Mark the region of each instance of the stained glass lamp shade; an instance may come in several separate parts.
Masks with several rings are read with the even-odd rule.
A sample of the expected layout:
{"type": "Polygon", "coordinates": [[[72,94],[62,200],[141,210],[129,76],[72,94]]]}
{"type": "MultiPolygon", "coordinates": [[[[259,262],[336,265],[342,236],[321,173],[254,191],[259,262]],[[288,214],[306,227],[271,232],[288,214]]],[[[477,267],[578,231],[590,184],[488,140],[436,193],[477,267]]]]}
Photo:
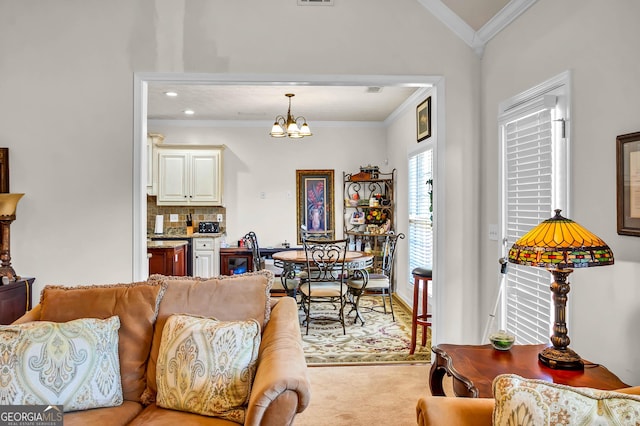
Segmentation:
{"type": "Polygon", "coordinates": [[[546,348],[539,354],[539,358],[542,363],[552,368],[563,369],[583,369],[583,363],[581,357],[568,347],[570,342],[567,332],[565,311],[567,298],[570,288],[567,278],[574,268],[581,268],[610,265],[614,263],[614,259],[612,251],[604,241],[572,220],[560,216],[560,210],[556,210],[555,216],[541,223],[526,234],[513,245],[509,252],[508,258],[509,262],[522,265],[546,268],[554,276],[554,281],[551,286],[555,308],[555,320],[553,330],[553,334],[550,339],[553,346],[546,348]]]}

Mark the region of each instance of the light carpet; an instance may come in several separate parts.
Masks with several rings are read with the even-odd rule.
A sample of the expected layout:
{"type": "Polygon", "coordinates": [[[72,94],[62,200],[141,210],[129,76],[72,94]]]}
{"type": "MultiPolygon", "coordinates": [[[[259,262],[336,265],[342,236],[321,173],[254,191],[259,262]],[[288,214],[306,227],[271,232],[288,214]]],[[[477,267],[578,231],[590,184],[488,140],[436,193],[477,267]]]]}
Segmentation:
{"type": "MultiPolygon", "coordinates": [[[[361,299],[361,312],[366,324],[361,325],[360,321],[354,324],[355,312],[348,313],[352,309],[349,305],[345,308],[346,322],[346,334],[343,334],[342,328],[339,322],[316,319],[311,321],[308,335],[305,334],[304,313],[300,311],[302,338],[303,347],[308,365],[329,364],[339,365],[346,364],[410,363],[429,363],[431,358],[430,345],[430,329],[428,329],[427,343],[426,347],[421,347],[421,327],[418,328],[417,345],[414,355],[409,355],[411,332],[411,314],[408,307],[394,298],[395,322],[390,314],[382,313],[381,297],[366,296],[361,299]]],[[[336,317],[339,311],[331,305],[323,303],[312,305],[312,316],[336,317]]]]}
{"type": "MultiPolygon", "coordinates": [[[[314,366],[307,369],[311,384],[311,396],[310,403],[306,410],[296,416],[293,426],[403,426],[416,425],[416,407],[419,397],[430,394],[428,383],[430,364],[414,364],[412,365],[337,366],[314,366]]],[[[451,388],[449,382],[444,382],[448,395],[451,388]]]]}

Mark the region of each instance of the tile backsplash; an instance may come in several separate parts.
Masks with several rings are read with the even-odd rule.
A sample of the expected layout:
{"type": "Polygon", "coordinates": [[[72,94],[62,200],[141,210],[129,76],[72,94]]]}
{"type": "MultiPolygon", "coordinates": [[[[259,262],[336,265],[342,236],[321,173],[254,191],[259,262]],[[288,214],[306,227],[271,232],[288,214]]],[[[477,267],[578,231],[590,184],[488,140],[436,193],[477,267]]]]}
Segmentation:
{"type": "Polygon", "coordinates": [[[226,228],[226,207],[190,206],[157,206],[156,201],[156,196],[147,195],[147,234],[153,234],[155,225],[155,217],[160,214],[164,216],[164,234],[182,234],[186,233],[186,226],[187,214],[191,214],[194,228],[194,232],[197,232],[199,222],[204,221],[216,221],[218,214],[223,214],[223,220],[220,224],[220,229],[223,233],[226,228]],[[170,222],[170,214],[178,214],[178,222],[170,222]]]}

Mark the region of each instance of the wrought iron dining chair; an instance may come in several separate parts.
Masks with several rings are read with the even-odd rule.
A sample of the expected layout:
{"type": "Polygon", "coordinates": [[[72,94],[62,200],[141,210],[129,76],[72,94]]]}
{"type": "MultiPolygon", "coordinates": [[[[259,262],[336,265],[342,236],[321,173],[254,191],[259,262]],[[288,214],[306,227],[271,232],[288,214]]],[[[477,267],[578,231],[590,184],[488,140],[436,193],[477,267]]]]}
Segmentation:
{"type": "Polygon", "coordinates": [[[392,298],[393,288],[393,267],[398,239],[405,239],[405,234],[401,233],[397,234],[390,232],[386,237],[382,247],[382,263],[380,272],[368,273],[365,271],[356,271],[347,281],[348,290],[353,306],[352,311],[356,310],[356,316],[354,323],[359,319],[364,326],[364,320],[360,313],[360,298],[365,294],[376,294],[381,296],[383,309],[385,314],[387,313],[387,305],[385,298],[387,296],[392,318],[395,322],[395,317],[392,298]]]}
{"type": "Polygon", "coordinates": [[[259,246],[257,236],[254,231],[249,231],[244,237],[244,239],[251,249],[252,251],[253,265],[253,271],[259,271],[265,268],[265,259],[261,255],[259,246]]]}
{"type": "Polygon", "coordinates": [[[308,334],[310,321],[317,319],[341,322],[343,334],[346,334],[344,315],[344,309],[346,301],[345,264],[347,245],[347,239],[335,240],[320,240],[307,239],[303,241],[306,257],[305,280],[300,284],[301,303],[305,314],[306,334],[308,334]],[[335,306],[339,304],[339,311],[337,317],[329,316],[311,316],[312,305],[318,303],[331,303],[335,306]]]}

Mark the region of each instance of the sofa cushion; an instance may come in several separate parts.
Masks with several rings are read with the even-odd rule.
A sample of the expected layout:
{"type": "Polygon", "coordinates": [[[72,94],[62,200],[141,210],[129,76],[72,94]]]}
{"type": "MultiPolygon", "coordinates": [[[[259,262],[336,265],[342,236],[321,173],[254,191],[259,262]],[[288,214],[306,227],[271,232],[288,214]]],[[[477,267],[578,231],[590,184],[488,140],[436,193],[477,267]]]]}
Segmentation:
{"type": "Polygon", "coordinates": [[[41,321],[65,322],[81,318],[107,318],[114,315],[119,317],[121,325],[119,332],[119,355],[123,396],[125,400],[140,402],[140,398],[146,386],[146,365],[150,350],[153,333],[153,328],[157,315],[159,302],[167,285],[158,281],[108,285],[70,287],[58,286],[47,286],[43,289],[41,299],[41,321]]]}
{"type": "Polygon", "coordinates": [[[616,392],[598,390],[587,388],[572,387],[533,379],[525,379],[519,376],[511,374],[497,376],[493,383],[493,391],[495,399],[495,407],[493,415],[493,425],[554,425],[558,424],[567,425],[583,425],[640,424],[640,397],[616,392]]]}
{"type": "Polygon", "coordinates": [[[110,426],[120,426],[129,425],[131,421],[135,420],[139,414],[143,411],[142,403],[125,400],[121,405],[114,407],[103,408],[92,410],[87,410],[65,413],[63,418],[64,426],[85,426],[89,425],[110,426]]]}
{"type": "Polygon", "coordinates": [[[147,367],[147,389],[141,401],[145,404],[149,404],[155,401],[156,388],[156,364],[164,325],[169,316],[173,314],[189,314],[216,318],[223,321],[243,320],[254,319],[264,327],[270,317],[271,309],[270,291],[273,281],[273,273],[265,270],[256,272],[210,279],[182,277],[165,277],[158,275],[154,275],[149,279],[163,281],[167,286],[164,298],[160,304],[158,316],[154,332],[152,347],[147,367]]]}
{"type": "Polygon", "coordinates": [[[106,319],[79,319],[64,323],[41,321],[9,326],[0,326],[0,360],[2,381],[0,379],[0,404],[17,405],[30,405],[39,404],[63,405],[65,412],[95,408],[117,406],[123,402],[118,355],[118,331],[121,323],[116,315],[106,319]]]}
{"type": "Polygon", "coordinates": [[[260,325],[255,319],[244,321],[224,321],[188,315],[172,315],[165,324],[162,335],[157,364],[157,395],[156,402],[159,407],[217,417],[244,424],[246,406],[248,402],[252,383],[255,373],[260,342],[260,325]]]}

